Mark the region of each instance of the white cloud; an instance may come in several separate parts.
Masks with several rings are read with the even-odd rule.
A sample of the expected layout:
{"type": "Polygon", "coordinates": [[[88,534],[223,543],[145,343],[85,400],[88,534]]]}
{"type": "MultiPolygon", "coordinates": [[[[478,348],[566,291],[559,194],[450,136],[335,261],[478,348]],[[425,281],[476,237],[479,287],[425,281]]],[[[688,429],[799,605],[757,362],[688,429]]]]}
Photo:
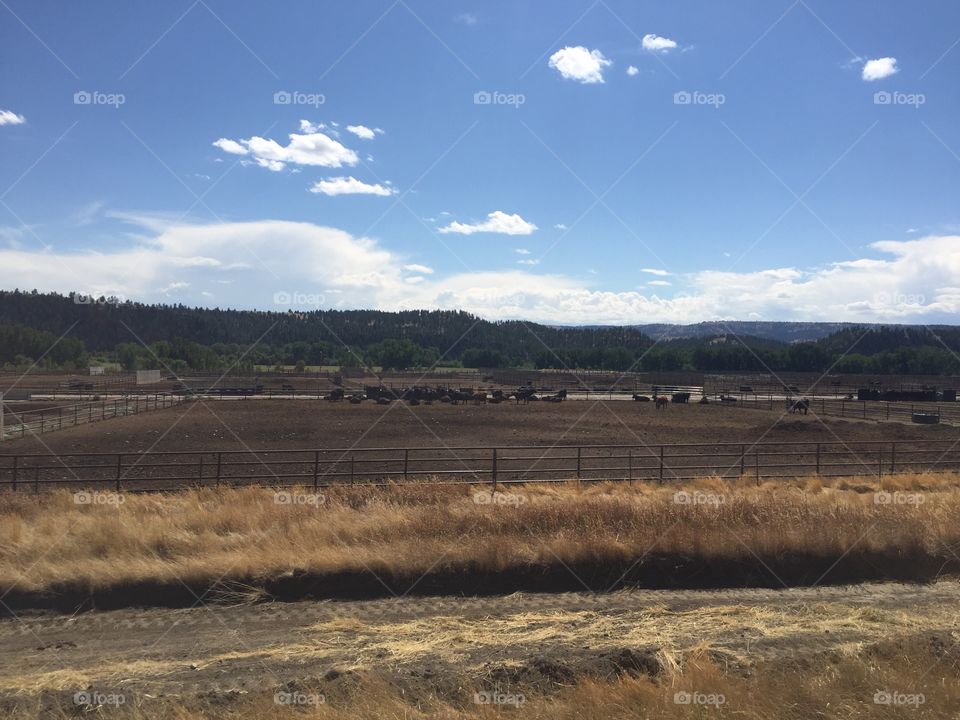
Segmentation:
{"type": "Polygon", "coordinates": [[[553,226],[553,228],[562,231],[568,230],[568,226],[562,223],[558,223],[553,226]]]}
{"type": "Polygon", "coordinates": [[[0,109],[0,126],[7,125],[17,125],[26,123],[25,117],[8,110],[0,109]]]}
{"type": "Polygon", "coordinates": [[[379,128],[369,128],[362,125],[348,125],[346,129],[361,139],[370,140],[374,138],[378,134],[384,134],[383,130],[379,128]]]}
{"type": "Polygon", "coordinates": [[[662,280],[653,280],[646,283],[650,286],[671,286],[672,284],[671,282],[662,280]]]}
{"type": "Polygon", "coordinates": [[[454,22],[470,26],[477,24],[478,19],[476,15],[468,12],[463,13],[459,14],[454,17],[454,22]]]}
{"type": "Polygon", "coordinates": [[[640,271],[641,272],[658,276],[668,276],[673,274],[665,270],[650,268],[641,268],[640,271]]]}
{"type": "Polygon", "coordinates": [[[572,47],[568,46],[554,53],[549,60],[549,66],[557,70],[563,78],[574,80],[586,84],[603,83],[603,69],[613,64],[611,60],[606,59],[600,50],[590,50],[582,46],[572,47]]]}
{"type": "Polygon", "coordinates": [[[677,48],[677,44],[674,40],[651,33],[645,35],[642,40],[642,45],[643,49],[649,52],[658,52],[665,53],[677,48]]]}
{"type": "Polygon", "coordinates": [[[635,66],[630,65],[626,70],[626,74],[629,76],[635,76],[639,74],[639,69],[635,66]]]}
{"type": "Polygon", "coordinates": [[[396,189],[385,185],[365,183],[351,176],[352,177],[339,177],[329,178],[318,181],[310,188],[310,192],[323,194],[329,196],[335,196],[353,194],[364,194],[382,196],[389,196],[397,193],[396,189]]]}
{"type": "Polygon", "coordinates": [[[531,266],[535,266],[540,264],[540,259],[524,259],[516,261],[518,264],[531,266]]]}
{"type": "Polygon", "coordinates": [[[325,295],[331,307],[391,310],[418,308],[460,309],[491,319],[521,319],[554,324],[636,324],[642,322],[693,322],[715,319],[819,320],[824,321],[954,323],[960,311],[960,236],[930,236],[913,240],[877,242],[870,246],[872,256],[810,269],[783,267],[741,272],[704,271],[684,276],[668,299],[651,292],[605,290],[584,281],[560,275],[537,274],[527,269],[505,269],[440,276],[406,270],[404,257],[369,239],[355,237],[341,230],[305,223],[270,220],[186,225],[158,216],[126,215],[131,222],[140,217],[142,235],[117,233],[128,244],[105,251],[52,252],[32,249],[0,248],[0,286],[119,295],[145,301],[209,305],[205,288],[215,287],[218,306],[272,309],[278,291],[325,295]]]}
{"type": "Polygon", "coordinates": [[[434,272],[433,268],[420,264],[407,264],[402,267],[406,271],[426,275],[433,274],[434,272]]]}
{"type": "Polygon", "coordinates": [[[529,250],[525,248],[515,248],[514,252],[521,255],[529,255],[531,254],[529,250]]]}
{"type": "Polygon", "coordinates": [[[862,74],[863,81],[876,81],[891,76],[899,71],[896,65],[897,61],[896,58],[889,57],[867,60],[863,67],[862,74]]]}
{"type": "Polygon", "coordinates": [[[510,235],[529,235],[537,229],[536,225],[525,220],[517,214],[510,215],[498,210],[488,214],[486,221],[472,224],[466,224],[455,221],[446,226],[439,229],[439,233],[455,233],[469,235],[480,232],[495,233],[510,235]]]}
{"type": "Polygon", "coordinates": [[[307,125],[305,134],[290,133],[289,138],[290,142],[285,147],[274,140],[254,136],[248,139],[233,140],[225,138],[215,140],[212,144],[227,153],[248,157],[259,166],[275,171],[280,171],[288,164],[337,168],[344,166],[355,166],[359,160],[356,153],[330,137],[305,121],[301,121],[301,128],[307,125]]]}

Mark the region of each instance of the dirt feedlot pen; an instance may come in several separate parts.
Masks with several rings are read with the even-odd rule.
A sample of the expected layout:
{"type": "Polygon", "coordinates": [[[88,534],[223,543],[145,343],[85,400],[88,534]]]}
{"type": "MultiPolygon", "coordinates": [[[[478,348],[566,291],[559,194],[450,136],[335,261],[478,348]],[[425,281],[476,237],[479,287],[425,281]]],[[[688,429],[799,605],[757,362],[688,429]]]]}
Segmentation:
{"type": "Polygon", "coordinates": [[[890,441],[618,445],[463,447],[430,447],[176,452],[0,455],[0,489],[34,492],[55,487],[102,488],[128,491],[235,485],[298,485],[319,487],[338,483],[433,482],[486,484],[573,480],[651,481],[664,483],[700,477],[775,479],[819,475],[825,477],[882,476],[889,473],[960,470],[960,446],[952,440],[936,441],[890,441]]]}

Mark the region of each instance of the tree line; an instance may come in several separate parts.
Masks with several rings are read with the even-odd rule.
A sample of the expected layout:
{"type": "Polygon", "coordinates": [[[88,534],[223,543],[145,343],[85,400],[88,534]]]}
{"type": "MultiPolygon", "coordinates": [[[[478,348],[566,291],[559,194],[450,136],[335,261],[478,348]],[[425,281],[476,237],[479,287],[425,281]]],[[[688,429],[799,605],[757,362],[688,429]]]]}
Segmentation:
{"type": "Polygon", "coordinates": [[[656,341],[633,327],[558,327],[515,321],[489,322],[460,311],[347,311],[275,312],[190,308],[180,305],[151,305],[32,292],[0,291],[0,363],[6,369],[43,368],[73,370],[104,362],[116,363],[126,370],[168,368],[172,370],[253,371],[256,367],[299,366],[374,367],[396,369],[434,366],[559,368],[625,371],[796,371],[893,374],[960,374],[960,329],[952,327],[870,326],[845,328],[816,341],[788,343],[763,338],[726,336],[656,341]]]}

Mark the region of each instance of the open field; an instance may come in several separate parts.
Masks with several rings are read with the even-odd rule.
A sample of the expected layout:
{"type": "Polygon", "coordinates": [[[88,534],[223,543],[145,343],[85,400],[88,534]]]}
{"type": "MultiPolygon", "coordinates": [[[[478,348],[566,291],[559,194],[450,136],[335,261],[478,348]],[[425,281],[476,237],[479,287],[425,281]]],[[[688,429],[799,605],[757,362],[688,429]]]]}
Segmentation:
{"type": "Polygon", "coordinates": [[[671,405],[657,412],[651,403],[591,401],[581,402],[481,405],[421,405],[414,408],[403,402],[381,407],[371,403],[356,405],[310,400],[261,400],[198,401],[97,425],[81,426],[42,437],[7,441],[2,450],[6,453],[54,452],[60,454],[75,452],[238,450],[253,448],[375,447],[493,445],[616,444],[703,442],[809,441],[908,440],[960,440],[960,428],[941,426],[886,425],[854,419],[791,415],[782,409],[741,411],[717,405],[671,405]]]}
{"type": "Polygon", "coordinates": [[[462,487],[334,488],[322,496],[287,490],[296,502],[259,487],[110,497],[80,503],[68,492],[8,497],[0,518],[0,584],[6,617],[0,620],[0,711],[10,718],[69,718],[85,712],[116,718],[334,718],[491,717],[505,711],[523,718],[651,717],[823,718],[952,717],[960,710],[960,475],[895,475],[881,483],[810,480],[760,486],[707,481],[670,489],[647,485],[528,485],[481,499],[462,487]]]}

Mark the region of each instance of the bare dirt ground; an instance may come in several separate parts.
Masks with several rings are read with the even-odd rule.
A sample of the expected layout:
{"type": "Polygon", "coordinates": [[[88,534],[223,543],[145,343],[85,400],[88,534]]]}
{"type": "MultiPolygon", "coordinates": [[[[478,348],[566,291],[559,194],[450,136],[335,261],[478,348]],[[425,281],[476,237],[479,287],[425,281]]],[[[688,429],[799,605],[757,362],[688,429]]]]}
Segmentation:
{"type": "Polygon", "coordinates": [[[320,684],[327,695],[336,696],[337,685],[361,670],[375,671],[420,693],[463,694],[464,677],[481,687],[510,677],[548,691],[584,675],[611,679],[624,670],[623,663],[671,663],[693,648],[707,649],[716,662],[741,673],[768,661],[809,657],[826,651],[853,653],[872,643],[933,633],[960,633],[960,582],[950,580],[927,585],[877,584],[784,590],[628,591],[606,594],[513,595],[487,598],[395,598],[375,601],[201,606],[183,610],[127,610],[66,616],[44,614],[0,620],[0,695],[74,692],[86,688],[138,697],[197,699],[320,684]]]}
{"type": "Polygon", "coordinates": [[[408,446],[497,446],[514,445],[751,442],[895,440],[952,440],[960,438],[960,429],[946,426],[923,426],[785,414],[783,410],[757,410],[708,405],[671,405],[657,412],[651,403],[594,401],[485,405],[422,405],[414,407],[396,402],[386,406],[306,400],[200,400],[172,408],[73,428],[35,438],[8,441],[3,446],[4,453],[37,453],[173,451],[309,448],[408,446]]]}

